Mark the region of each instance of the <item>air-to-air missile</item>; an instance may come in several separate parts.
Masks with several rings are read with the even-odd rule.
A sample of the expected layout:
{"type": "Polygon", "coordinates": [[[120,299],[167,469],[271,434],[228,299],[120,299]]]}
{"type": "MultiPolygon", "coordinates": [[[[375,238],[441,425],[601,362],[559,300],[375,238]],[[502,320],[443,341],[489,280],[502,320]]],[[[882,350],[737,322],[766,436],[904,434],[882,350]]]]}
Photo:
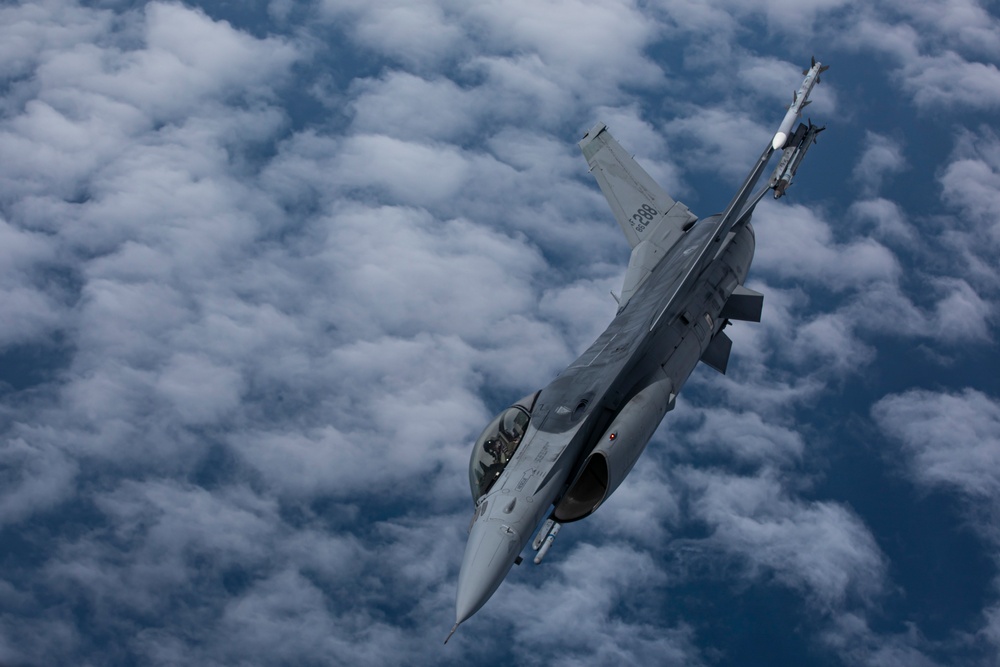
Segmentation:
{"type": "Polygon", "coordinates": [[[793,99],[772,140],[771,144],[773,149],[777,150],[785,147],[791,128],[799,117],[803,108],[810,103],[808,98],[815,84],[820,82],[820,74],[830,67],[824,66],[813,58],[811,66],[808,70],[803,71],[805,78],[799,90],[793,94],[793,99]]]}
{"type": "Polygon", "coordinates": [[[787,141],[781,158],[769,181],[769,185],[773,190],[773,195],[776,200],[784,195],[787,188],[791,183],[809,148],[816,140],[817,135],[826,128],[813,125],[810,120],[808,125],[800,123],[792,137],[787,141]]]}

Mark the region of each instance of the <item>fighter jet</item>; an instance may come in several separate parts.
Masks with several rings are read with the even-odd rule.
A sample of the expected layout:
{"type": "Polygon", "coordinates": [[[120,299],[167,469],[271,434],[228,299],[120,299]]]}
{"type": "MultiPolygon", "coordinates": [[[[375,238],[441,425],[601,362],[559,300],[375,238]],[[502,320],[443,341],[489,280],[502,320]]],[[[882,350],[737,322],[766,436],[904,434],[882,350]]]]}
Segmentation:
{"type": "Polygon", "coordinates": [[[734,320],[760,322],[763,296],[743,286],[756,248],[750,220],[755,207],[768,189],[782,195],[820,128],[802,125],[790,132],[824,66],[814,60],[777,131],[724,211],[700,220],[683,203],[673,200],[613,138],[604,124],[598,123],[578,143],[632,250],[614,320],[589,348],[546,387],[519,400],[494,418],[474,444],[468,475],[475,507],[457,587],[456,621],[448,638],[494,594],[530,540],[540,563],[563,524],[583,519],[598,509],[626,478],[699,360],[725,374],[732,342],[723,329],[734,320]],[[783,148],[783,158],[766,186],[752,193],[775,151],[783,148]],[[541,520],[547,519],[531,541],[541,520]]]}

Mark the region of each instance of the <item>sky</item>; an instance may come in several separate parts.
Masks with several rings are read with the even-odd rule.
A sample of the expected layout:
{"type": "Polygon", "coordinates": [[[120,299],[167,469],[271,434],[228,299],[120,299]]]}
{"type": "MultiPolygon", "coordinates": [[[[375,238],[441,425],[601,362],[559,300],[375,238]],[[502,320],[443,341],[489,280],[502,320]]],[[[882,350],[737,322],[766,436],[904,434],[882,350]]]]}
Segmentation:
{"type": "Polygon", "coordinates": [[[1000,10],[987,0],[603,0],[284,0],[198,3],[42,0],[0,5],[0,664],[9,667],[53,665],[790,665],[908,667],[995,665],[1000,654],[1000,273],[1000,10]],[[544,564],[516,566],[490,602],[445,645],[472,503],[466,474],[472,442],[496,412],[550,382],[612,319],[630,250],[575,143],[600,120],[669,193],[703,217],[720,211],[773,133],[812,55],[830,66],[804,115],[827,127],[783,200],[762,202],[754,217],[758,249],[747,285],[765,294],[763,322],[730,327],[734,351],[725,377],[701,366],[624,485],[589,520],[565,526],[544,564]]]}

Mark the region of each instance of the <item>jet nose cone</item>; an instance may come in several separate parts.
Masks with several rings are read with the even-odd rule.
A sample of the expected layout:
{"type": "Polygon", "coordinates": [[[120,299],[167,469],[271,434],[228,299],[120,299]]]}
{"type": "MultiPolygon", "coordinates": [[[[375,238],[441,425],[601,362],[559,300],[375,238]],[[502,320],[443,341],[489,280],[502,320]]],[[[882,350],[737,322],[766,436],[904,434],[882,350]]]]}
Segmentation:
{"type": "Polygon", "coordinates": [[[456,624],[462,623],[480,609],[496,590],[512,566],[519,550],[519,535],[515,529],[498,521],[481,520],[475,523],[470,534],[463,560],[459,577],[456,602],[456,624]]]}

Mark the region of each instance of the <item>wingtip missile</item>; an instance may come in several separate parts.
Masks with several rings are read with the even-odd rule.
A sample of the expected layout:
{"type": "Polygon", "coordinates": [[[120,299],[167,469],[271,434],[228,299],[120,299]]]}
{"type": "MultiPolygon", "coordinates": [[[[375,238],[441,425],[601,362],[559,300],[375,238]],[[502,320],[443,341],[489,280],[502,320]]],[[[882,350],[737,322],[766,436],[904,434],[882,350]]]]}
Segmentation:
{"type": "Polygon", "coordinates": [[[824,66],[812,57],[810,68],[803,71],[805,78],[799,90],[793,94],[793,100],[779,126],[772,140],[772,148],[776,150],[786,147],[792,127],[799,116],[803,108],[810,103],[808,98],[815,84],[819,82],[819,74],[830,66],[824,66]]]}

